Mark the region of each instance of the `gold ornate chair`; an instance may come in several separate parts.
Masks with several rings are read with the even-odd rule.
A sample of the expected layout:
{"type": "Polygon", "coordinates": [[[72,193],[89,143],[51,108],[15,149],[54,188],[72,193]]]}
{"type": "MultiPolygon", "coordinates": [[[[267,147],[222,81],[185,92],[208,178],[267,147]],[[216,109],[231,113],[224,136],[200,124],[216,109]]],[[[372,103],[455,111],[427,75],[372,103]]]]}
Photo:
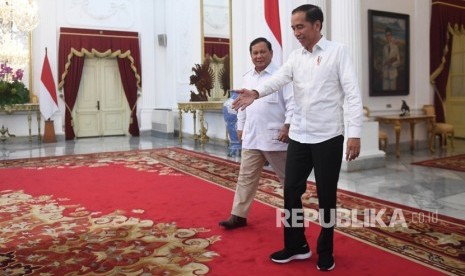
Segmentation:
{"type": "MultiPolygon", "coordinates": [[[[448,137],[452,148],[454,148],[454,126],[450,124],[444,123],[437,123],[436,121],[434,131],[434,137],[439,136],[442,148],[446,148],[447,146],[447,139],[448,137]]],[[[422,109],[425,115],[432,115],[436,116],[435,107],[432,105],[424,105],[422,109]]],[[[435,145],[435,141],[433,141],[433,148],[435,145]]],[[[427,134],[431,135],[431,132],[427,134]]]]}
{"type": "MultiPolygon", "coordinates": [[[[381,150],[385,152],[388,144],[388,136],[386,132],[382,130],[379,130],[378,138],[379,148],[381,150]]],[[[364,106],[363,108],[364,112],[364,116],[368,119],[370,115],[370,111],[368,107],[364,106]]]]}

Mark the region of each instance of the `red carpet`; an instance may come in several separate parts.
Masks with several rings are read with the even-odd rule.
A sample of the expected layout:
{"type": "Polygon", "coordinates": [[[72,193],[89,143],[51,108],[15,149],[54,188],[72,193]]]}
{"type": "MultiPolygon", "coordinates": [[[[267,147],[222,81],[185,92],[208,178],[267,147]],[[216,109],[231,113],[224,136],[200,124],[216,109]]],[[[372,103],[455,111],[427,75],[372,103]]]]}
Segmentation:
{"type": "Polygon", "coordinates": [[[412,164],[417,165],[419,165],[429,167],[439,168],[458,171],[465,172],[465,153],[460,155],[453,156],[447,157],[434,159],[421,161],[412,163],[412,164]]]}
{"type": "MultiPolygon", "coordinates": [[[[51,275],[63,275],[74,270],[79,275],[129,275],[141,275],[145,272],[150,275],[203,275],[305,275],[316,273],[316,255],[309,260],[282,265],[273,264],[268,258],[269,254],[282,247],[282,229],[275,227],[275,208],[256,201],[249,216],[250,226],[233,231],[226,231],[218,227],[218,221],[227,217],[231,207],[233,192],[220,186],[190,175],[166,165],[168,156],[175,158],[189,155],[192,160],[200,158],[194,153],[178,149],[122,152],[9,161],[0,161],[0,271],[7,275],[19,275],[47,273],[51,275]]],[[[331,274],[336,275],[441,275],[437,267],[433,269],[411,260],[370,245],[352,238],[343,233],[336,233],[336,268],[331,274]]],[[[198,167],[198,174],[205,177],[206,171],[223,170],[222,177],[232,176],[229,169],[219,166],[209,166],[211,159],[203,155],[203,162],[192,163],[198,167]]],[[[307,230],[308,240],[314,250],[318,226],[313,224],[307,230]]],[[[455,274],[465,274],[463,267],[455,274]]],[[[177,167],[191,165],[179,162],[177,167]]],[[[405,251],[412,250],[407,244],[405,251]]]]}

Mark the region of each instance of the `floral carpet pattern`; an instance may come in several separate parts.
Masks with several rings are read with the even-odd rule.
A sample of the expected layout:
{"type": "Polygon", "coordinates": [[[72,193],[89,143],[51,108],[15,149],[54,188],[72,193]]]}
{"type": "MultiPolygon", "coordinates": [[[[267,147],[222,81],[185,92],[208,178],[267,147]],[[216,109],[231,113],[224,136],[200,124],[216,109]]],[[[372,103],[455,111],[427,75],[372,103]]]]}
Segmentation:
{"type": "MultiPolygon", "coordinates": [[[[149,275],[158,274],[162,271],[177,275],[195,275],[208,273],[208,268],[204,263],[213,260],[219,253],[208,250],[208,246],[221,239],[218,235],[201,239],[196,235],[209,229],[178,229],[175,224],[143,221],[117,210],[109,215],[91,212],[80,206],[66,205],[66,199],[46,195],[33,197],[21,191],[0,191],[0,270],[9,275],[22,275],[32,272],[47,264],[48,272],[41,275],[64,275],[62,264],[70,265],[70,270],[77,271],[72,275],[91,275],[107,272],[112,275],[149,275]]],[[[458,220],[341,190],[338,193],[338,215],[345,214],[345,224],[338,224],[337,231],[351,237],[447,274],[465,275],[465,221],[458,220]]],[[[160,149],[55,157],[0,161],[0,168],[20,167],[35,170],[47,168],[75,168],[83,166],[106,166],[116,164],[137,170],[159,174],[178,175],[189,174],[234,191],[239,169],[238,163],[205,154],[177,148],[160,149]]],[[[263,171],[256,199],[281,209],[283,203],[281,186],[274,173],[263,171]]],[[[315,185],[309,181],[303,200],[309,219],[315,221],[312,210],[318,210],[315,185]]]]}
{"type": "MultiPolygon", "coordinates": [[[[465,275],[465,222],[431,213],[345,191],[338,190],[338,212],[350,217],[350,226],[346,227],[342,224],[337,230],[359,240],[444,272],[456,275],[465,275]],[[373,211],[378,211],[374,215],[373,211]]],[[[240,164],[211,156],[178,148],[157,149],[153,153],[160,162],[220,185],[234,190],[240,164]]],[[[277,177],[272,173],[263,171],[256,198],[264,202],[279,208],[283,207],[282,189],[277,177]]],[[[307,210],[318,210],[318,203],[315,184],[308,182],[307,190],[303,197],[304,206],[307,210]]]]}
{"type": "Polygon", "coordinates": [[[439,168],[458,171],[465,172],[465,154],[461,154],[463,155],[459,155],[447,157],[428,160],[416,162],[412,163],[412,164],[416,165],[420,165],[422,166],[439,168]]]}
{"type": "MultiPolygon", "coordinates": [[[[208,233],[210,229],[200,228],[178,228],[175,222],[164,223],[160,222],[155,224],[152,220],[142,220],[121,210],[117,210],[109,214],[86,210],[83,206],[67,204],[68,198],[55,198],[51,195],[32,196],[19,190],[0,190],[0,275],[203,275],[209,273],[209,267],[205,263],[220,255],[208,249],[210,245],[220,240],[220,236],[199,237],[198,233],[208,233]]],[[[86,166],[108,166],[112,164],[122,164],[129,168],[165,175],[177,175],[184,174],[153,159],[147,152],[138,154],[109,153],[47,158],[25,159],[1,162],[0,168],[19,167],[34,170],[40,170],[46,168],[74,168],[86,166]]],[[[132,210],[134,214],[143,213],[143,210],[132,210]]]]}

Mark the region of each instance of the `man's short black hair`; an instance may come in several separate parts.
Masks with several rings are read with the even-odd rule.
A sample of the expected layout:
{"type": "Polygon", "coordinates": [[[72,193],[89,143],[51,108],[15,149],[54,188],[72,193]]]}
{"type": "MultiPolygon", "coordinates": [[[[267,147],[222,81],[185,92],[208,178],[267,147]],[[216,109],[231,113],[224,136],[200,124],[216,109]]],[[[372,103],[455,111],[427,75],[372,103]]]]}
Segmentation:
{"type": "Polygon", "coordinates": [[[319,20],[321,24],[320,32],[323,26],[323,21],[324,19],[322,10],[318,6],[310,4],[305,4],[295,8],[292,12],[293,15],[297,12],[305,12],[306,16],[306,21],[307,21],[313,24],[315,22],[319,20]]]}
{"type": "Polygon", "coordinates": [[[264,42],[269,50],[272,51],[272,46],[270,42],[265,38],[261,37],[259,37],[255,39],[250,43],[249,50],[250,54],[252,51],[252,47],[257,44],[261,42],[264,42]]]}

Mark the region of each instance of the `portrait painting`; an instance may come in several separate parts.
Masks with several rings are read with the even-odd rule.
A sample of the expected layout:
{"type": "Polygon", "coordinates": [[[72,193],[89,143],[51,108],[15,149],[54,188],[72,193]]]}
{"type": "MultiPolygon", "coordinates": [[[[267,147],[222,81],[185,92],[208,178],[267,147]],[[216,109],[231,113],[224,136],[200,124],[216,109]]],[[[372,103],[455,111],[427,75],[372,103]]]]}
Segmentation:
{"type": "Polygon", "coordinates": [[[369,85],[370,89],[369,96],[384,96],[409,95],[409,15],[382,11],[368,10],[369,48],[369,85]]]}

